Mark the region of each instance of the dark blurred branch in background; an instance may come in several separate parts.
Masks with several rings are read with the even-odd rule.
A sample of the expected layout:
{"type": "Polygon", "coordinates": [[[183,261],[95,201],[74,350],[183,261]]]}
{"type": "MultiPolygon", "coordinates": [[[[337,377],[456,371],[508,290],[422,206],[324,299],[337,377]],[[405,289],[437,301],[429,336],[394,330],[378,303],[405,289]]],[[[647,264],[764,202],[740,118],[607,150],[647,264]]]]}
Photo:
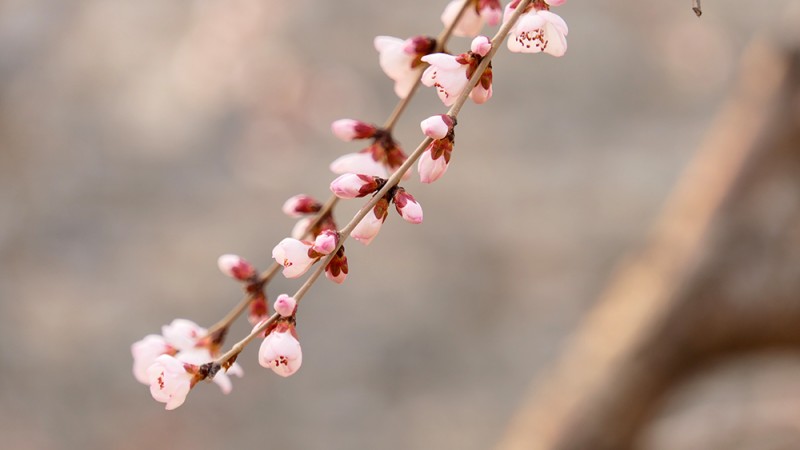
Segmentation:
{"type": "Polygon", "coordinates": [[[619,450],[633,448],[637,437],[668,393],[683,381],[719,360],[774,348],[800,349],[800,120],[800,48],[788,50],[760,41],[752,43],[744,56],[736,86],[671,197],[642,251],[621,267],[596,305],[566,347],[560,362],[539,381],[518,412],[498,449],[619,450]]]}

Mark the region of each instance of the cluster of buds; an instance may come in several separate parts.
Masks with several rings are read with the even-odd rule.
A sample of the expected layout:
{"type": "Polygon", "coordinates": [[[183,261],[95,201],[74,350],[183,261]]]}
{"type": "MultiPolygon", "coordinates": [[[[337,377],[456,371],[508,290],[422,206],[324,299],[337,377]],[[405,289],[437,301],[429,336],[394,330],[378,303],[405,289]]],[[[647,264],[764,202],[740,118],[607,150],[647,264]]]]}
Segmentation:
{"type": "MultiPolygon", "coordinates": [[[[262,277],[254,266],[237,255],[222,255],[217,262],[220,271],[243,285],[247,298],[210,331],[186,319],[178,319],[163,327],[161,335],[151,334],[132,345],[133,373],[138,381],[149,386],[151,395],[171,410],[183,404],[188,393],[201,380],[213,380],[225,394],[232,390],[230,375],[243,376],[242,369],[235,361],[242,347],[255,338],[263,338],[258,354],[259,364],[284,377],[294,374],[302,365],[302,352],[296,329],[298,302],[323,269],[321,265],[294,296],[280,294],[273,305],[275,314],[271,315],[265,290],[266,283],[280,268],[286,278],[301,278],[316,262],[323,261],[326,277],[337,283],[343,283],[349,271],[347,259],[341,240],[351,237],[367,246],[376,237],[387,218],[392,204],[399,215],[409,223],[418,224],[424,219],[421,205],[396,180],[408,178],[407,157],[392,136],[391,129],[399,112],[383,127],[353,119],[336,120],[330,127],[334,135],[344,141],[371,139],[370,145],[358,152],[343,155],[330,164],[330,169],[339,176],[329,185],[335,197],[346,199],[373,197],[356,218],[340,232],[333,217],[334,197],[325,205],[306,194],[294,195],[283,204],[283,213],[298,220],[290,236],[280,241],[272,250],[273,266],[262,277]],[[251,334],[225,354],[219,352],[230,324],[246,307],[248,311],[248,321],[255,326],[251,334]],[[402,167],[405,173],[391,176],[402,167]]],[[[422,183],[433,183],[447,171],[454,145],[456,115],[467,96],[477,104],[485,103],[492,97],[492,67],[490,59],[496,50],[488,37],[479,35],[484,25],[495,26],[502,21],[508,33],[507,47],[513,52],[540,53],[562,56],[567,48],[568,25],[549,8],[563,4],[566,0],[513,0],[503,9],[499,0],[453,0],[446,7],[440,18],[455,36],[473,37],[469,51],[456,55],[436,51],[444,49],[444,43],[428,36],[415,36],[404,40],[388,36],[378,36],[374,40],[381,68],[394,83],[394,91],[402,100],[397,111],[401,110],[417,82],[433,88],[445,106],[454,106],[448,114],[433,115],[419,123],[428,145],[423,149],[421,145],[411,156],[418,157],[417,168],[422,183]]],[[[445,31],[440,39],[446,40],[449,34],[445,31]]]]}
{"type": "MultiPolygon", "coordinates": [[[[383,198],[379,199],[375,205],[353,229],[350,236],[367,246],[376,237],[387,217],[390,203],[394,203],[396,209],[403,219],[410,223],[417,224],[421,223],[423,219],[422,208],[412,195],[407,193],[405,189],[399,186],[393,186],[383,198]]],[[[331,191],[339,198],[348,199],[358,198],[375,193],[385,185],[386,180],[382,178],[361,174],[348,173],[340,176],[333,181],[330,186],[331,191]]]]}
{"type": "Polygon", "coordinates": [[[273,248],[272,256],[278,264],[283,266],[283,275],[288,278],[297,278],[306,273],[317,261],[336,250],[336,254],[332,257],[325,270],[326,277],[335,282],[341,284],[345,280],[349,270],[345,253],[344,246],[339,247],[339,235],[336,224],[330,212],[320,217],[307,216],[311,214],[317,215],[323,205],[304,193],[293,197],[286,201],[283,208],[284,213],[293,218],[302,217],[295,226],[291,237],[286,238],[273,248]],[[306,235],[314,240],[305,240],[306,235]]]}

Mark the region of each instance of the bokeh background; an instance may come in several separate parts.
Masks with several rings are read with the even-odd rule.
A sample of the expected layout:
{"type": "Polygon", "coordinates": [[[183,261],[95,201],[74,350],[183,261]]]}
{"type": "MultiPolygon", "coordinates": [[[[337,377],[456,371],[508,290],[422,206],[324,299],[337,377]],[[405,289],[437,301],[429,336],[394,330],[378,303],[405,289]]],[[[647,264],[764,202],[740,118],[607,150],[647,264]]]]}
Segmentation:
{"type": "MultiPolygon", "coordinates": [[[[347,244],[351,275],[342,287],[321,280],[306,297],[297,323],[305,355],[302,371],[283,380],[257,365],[255,346],[239,357],[246,374],[226,397],[213,385],[199,385],[180,409],[167,413],[131,375],[130,344],[179,316],[210,326],[241,298],[238,286],[218,273],[215,261],[220,253],[239,253],[262,268],[270,264],[271,249],[294,225],[279,212],[284,199],[301,192],[327,199],[330,160],[362,146],[338,141],[329,133],[329,122],[346,116],[382,124],[395,104],[390,82],[380,71],[371,39],[377,35],[438,34],[443,2],[297,1],[1,0],[0,11],[0,436],[8,449],[272,448],[299,449],[487,449],[499,439],[529,385],[554,359],[623,256],[637,248],[729,89],[742,50],[755,33],[793,30],[792,0],[704,2],[705,16],[697,20],[686,1],[571,2],[557,10],[570,23],[569,50],[564,58],[499,53],[494,63],[494,98],[481,108],[469,103],[461,115],[451,168],[436,184],[404,183],[425,208],[425,224],[411,227],[392,214],[373,245],[347,244]]],[[[800,355],[778,354],[718,368],[679,392],[643,439],[643,448],[692,448],[691,436],[681,432],[701,420],[732,428],[766,397],[800,403],[800,355]],[[689,440],[670,446],[677,435],[689,440]]],[[[420,139],[418,120],[445,110],[430,89],[422,90],[397,126],[397,137],[409,152],[420,139]]],[[[300,282],[277,279],[269,288],[270,297],[296,289],[300,282]]],[[[343,224],[361,202],[348,202],[336,210],[343,224]]],[[[470,41],[456,38],[448,48],[462,52],[470,41]]],[[[244,336],[249,327],[240,320],[230,337],[244,336]]]]}

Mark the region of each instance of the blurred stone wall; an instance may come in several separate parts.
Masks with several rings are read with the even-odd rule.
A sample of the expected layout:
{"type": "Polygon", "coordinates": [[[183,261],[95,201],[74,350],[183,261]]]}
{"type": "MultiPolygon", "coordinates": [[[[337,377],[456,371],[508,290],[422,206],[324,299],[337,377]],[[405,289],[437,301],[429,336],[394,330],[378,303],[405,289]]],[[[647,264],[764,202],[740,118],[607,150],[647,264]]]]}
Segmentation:
{"type": "MultiPolygon", "coordinates": [[[[247,374],[226,398],[213,386],[199,385],[182,408],[167,414],[131,376],[130,344],[178,316],[211,325],[239,299],[238,287],[216,271],[216,256],[233,251],[266,268],[272,248],[293,226],[280,212],[282,201],[300,191],[326,199],[330,160],[361,147],[336,141],[328,131],[330,121],[347,116],[382,123],[395,103],[390,83],[379,70],[371,39],[376,35],[438,34],[441,4],[412,0],[406,2],[230,0],[226,1],[2,0],[0,4],[0,368],[0,435],[8,449],[252,448],[258,445],[291,449],[488,448],[499,436],[531,379],[550,363],[621,257],[638,243],[725,94],[741,49],[756,31],[783,29],[791,0],[704,2],[706,14],[698,21],[685,2],[571,2],[558,10],[570,25],[569,51],[563,59],[500,53],[494,62],[495,96],[483,107],[467,106],[460,118],[453,162],[446,176],[434,184],[404,183],[425,208],[425,224],[413,227],[392,216],[373,245],[347,244],[351,275],[342,287],[322,281],[306,296],[298,324],[305,355],[302,371],[285,381],[258,367],[252,347],[239,358],[247,374]]],[[[418,120],[444,110],[431,90],[423,89],[396,129],[407,150],[419,142],[418,120]]],[[[270,295],[293,291],[300,284],[281,279],[270,285],[270,295]]],[[[337,210],[342,224],[360,203],[351,201],[337,210]]],[[[658,442],[660,427],[648,437],[653,448],[671,448],[658,442]]],[[[448,48],[462,52],[470,41],[456,38],[448,48]]],[[[249,328],[239,322],[231,337],[242,336],[249,328]]]]}

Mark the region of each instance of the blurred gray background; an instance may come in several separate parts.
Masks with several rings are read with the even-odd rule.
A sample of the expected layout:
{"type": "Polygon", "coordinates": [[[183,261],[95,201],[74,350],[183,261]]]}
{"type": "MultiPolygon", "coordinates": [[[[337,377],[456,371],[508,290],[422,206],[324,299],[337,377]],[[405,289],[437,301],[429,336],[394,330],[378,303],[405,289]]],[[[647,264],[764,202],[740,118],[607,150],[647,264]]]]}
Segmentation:
{"type": "MultiPolygon", "coordinates": [[[[259,446],[293,449],[484,449],[498,440],[528,386],[553,360],[622,257],[637,247],[727,92],[742,49],[756,32],[791,29],[790,1],[704,1],[705,16],[697,20],[686,1],[571,2],[556,11],[571,25],[565,58],[499,53],[494,63],[494,97],[481,108],[469,103],[460,118],[452,164],[444,178],[429,186],[414,179],[403,184],[424,205],[425,223],[413,227],[392,214],[372,246],[347,243],[351,275],[342,287],[322,279],[305,298],[298,320],[305,364],[295,376],[284,380],[257,365],[255,345],[239,357],[246,374],[226,397],[213,385],[199,385],[180,409],[167,413],[131,375],[130,344],[179,316],[210,326],[241,298],[238,286],[218,273],[215,261],[221,253],[239,253],[263,269],[269,265],[272,246],[288,234],[294,222],[279,213],[284,199],[301,192],[327,199],[330,161],[363,145],[336,141],[329,132],[329,122],[346,116],[382,124],[395,104],[390,82],[378,67],[371,39],[379,33],[402,37],[440,32],[439,14],[447,2],[296,1],[0,0],[0,433],[6,449],[252,448],[259,446]]],[[[774,355],[756,363],[725,366],[679,393],[643,440],[643,449],[693,448],[690,440],[678,446],[668,444],[700,418],[734,424],[750,411],[746,392],[784,382],[775,397],[800,400],[800,356],[774,355]],[[730,420],[714,412],[737,410],[730,420]]],[[[423,89],[399,123],[396,136],[409,152],[420,141],[419,120],[445,110],[431,89],[423,89]]],[[[271,299],[300,285],[280,278],[268,287],[271,299]]],[[[353,200],[336,209],[342,225],[362,202],[353,200]]],[[[448,48],[464,52],[470,41],[456,38],[448,48]]],[[[230,338],[242,337],[250,328],[240,320],[230,338]]]]}

